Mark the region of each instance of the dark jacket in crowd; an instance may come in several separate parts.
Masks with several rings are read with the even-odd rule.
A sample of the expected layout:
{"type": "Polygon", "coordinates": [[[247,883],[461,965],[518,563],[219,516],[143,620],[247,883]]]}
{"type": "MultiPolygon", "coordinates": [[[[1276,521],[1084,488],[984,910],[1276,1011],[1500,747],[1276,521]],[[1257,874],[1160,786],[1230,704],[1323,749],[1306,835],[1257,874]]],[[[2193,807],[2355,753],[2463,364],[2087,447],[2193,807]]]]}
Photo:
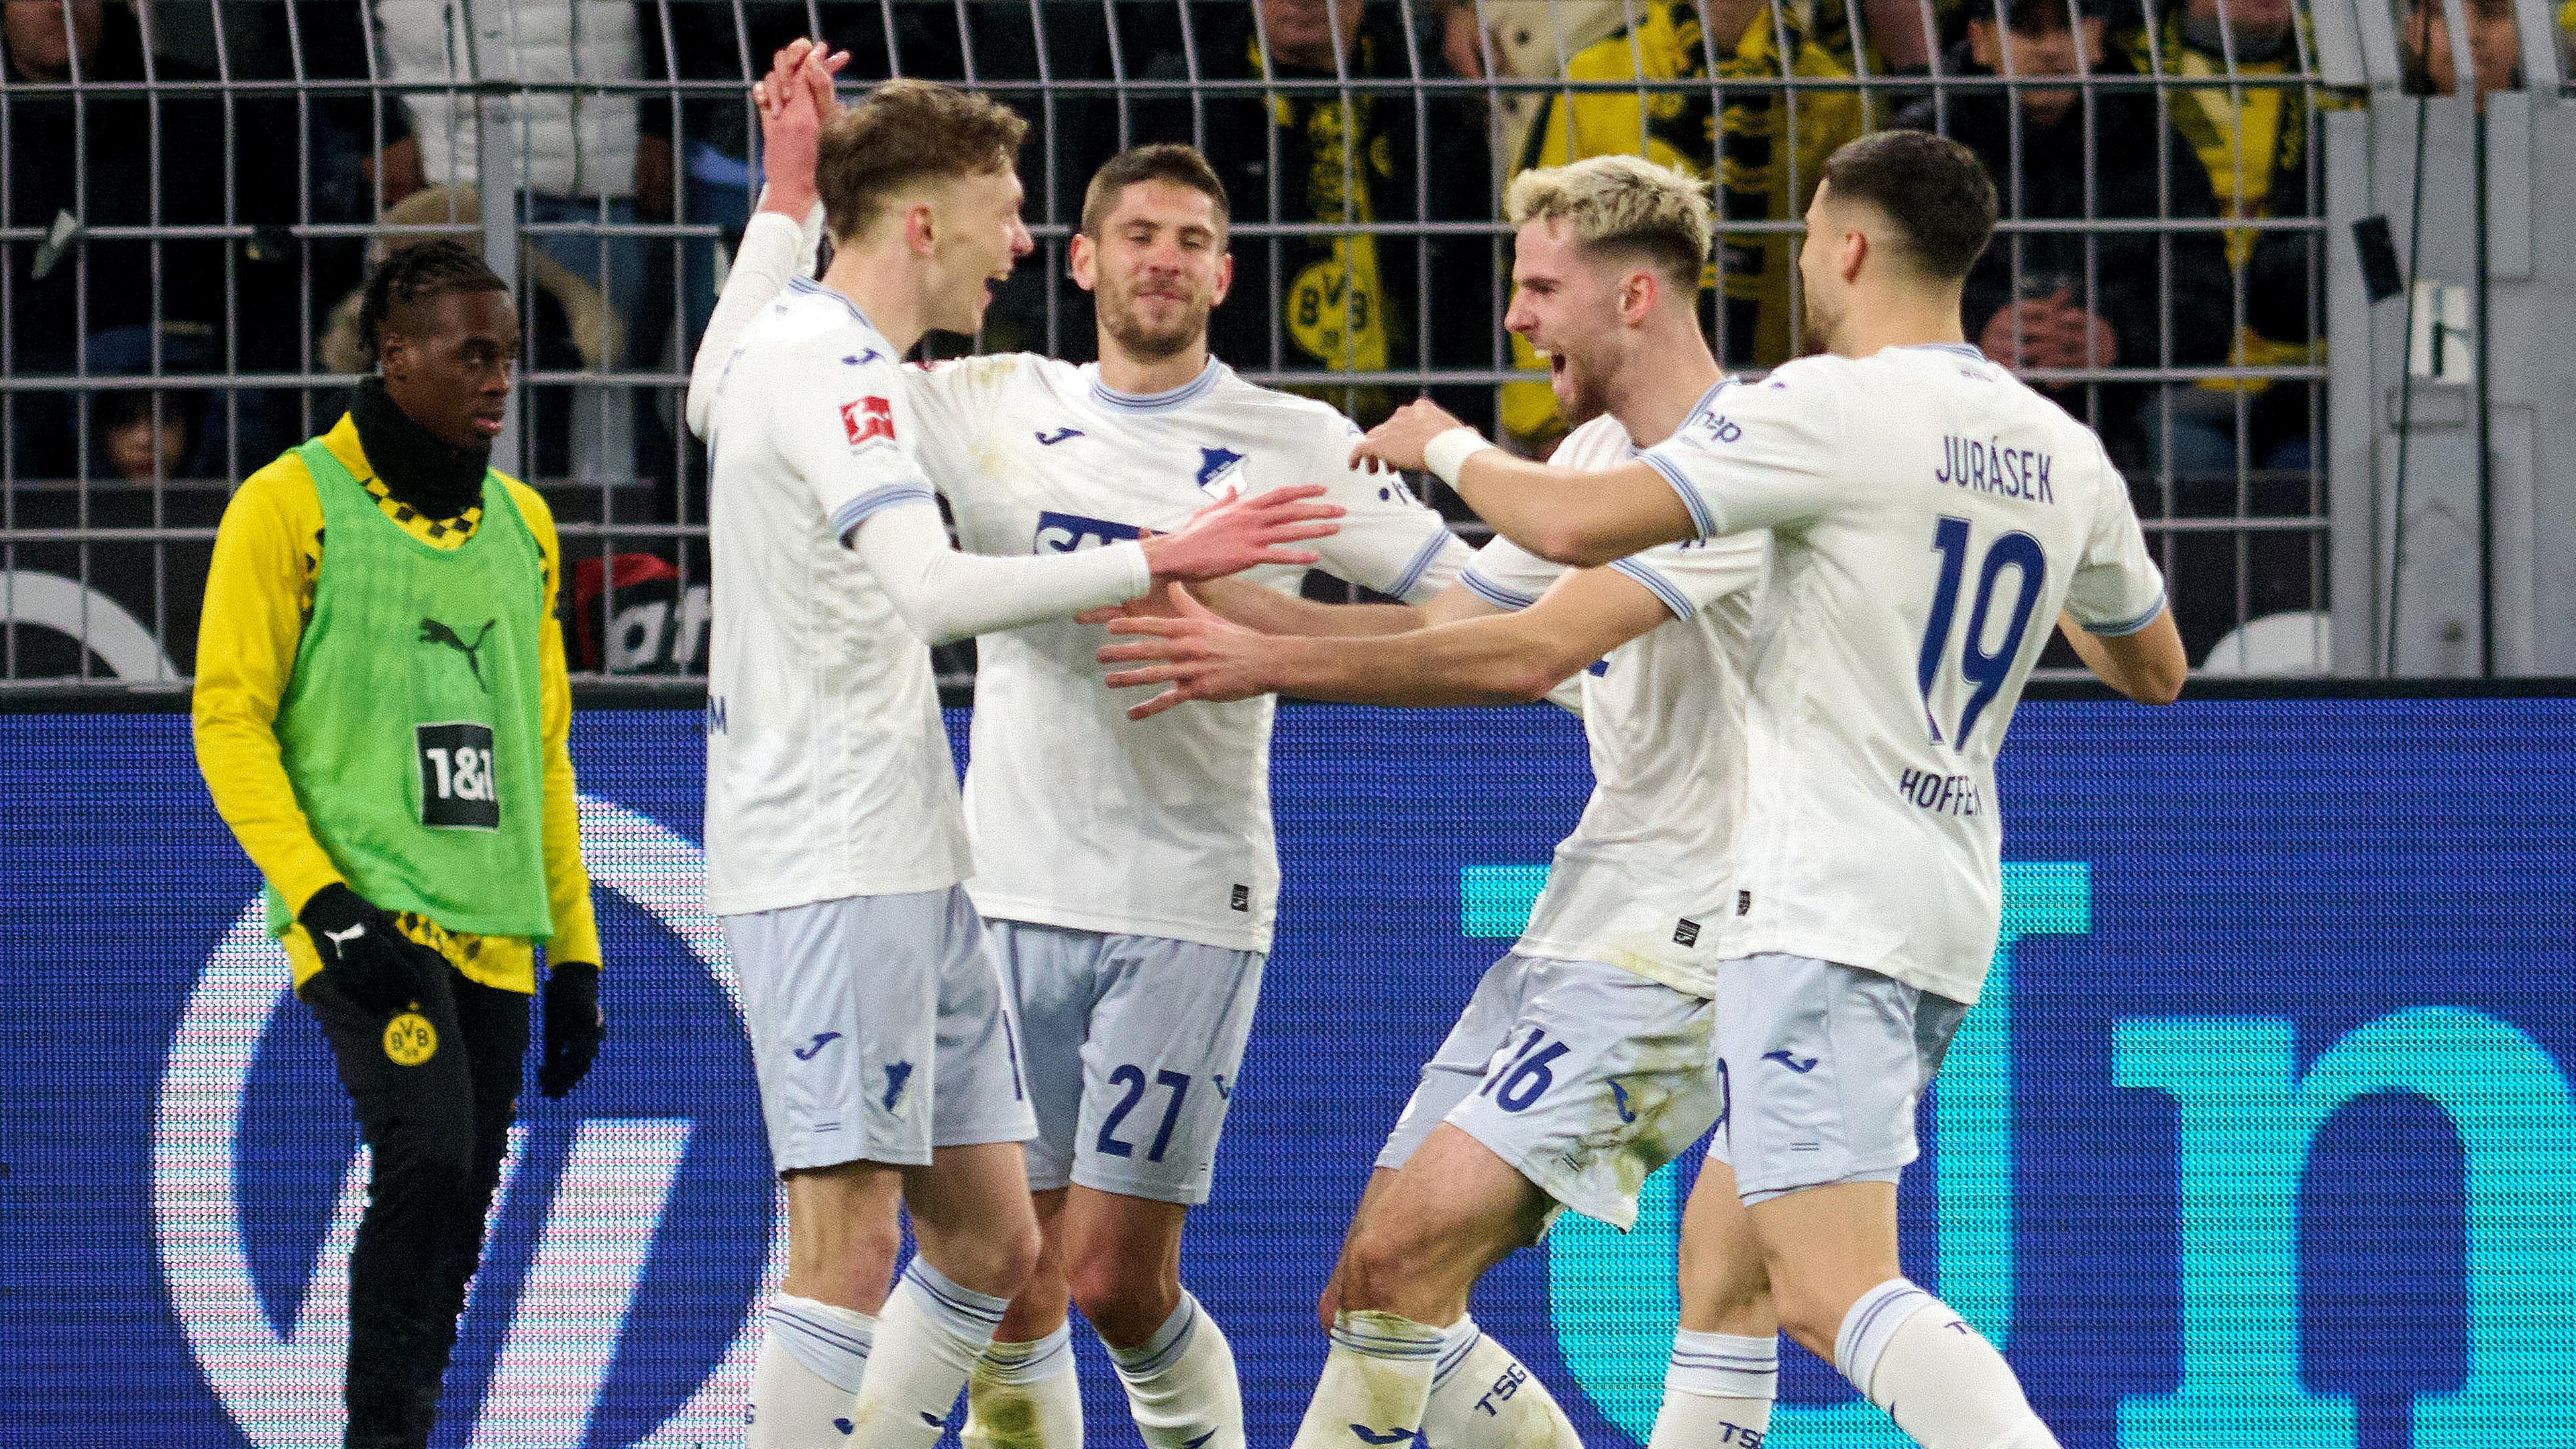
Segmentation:
{"type": "MultiPolygon", "coordinates": [[[[2162,235],[2149,232],[1999,232],[1968,280],[1962,307],[1965,333],[1973,342],[1993,315],[2014,300],[2016,283],[2029,295],[2047,295],[2062,283],[2075,300],[2109,323],[2118,340],[2117,365],[2134,367],[2222,364],[2231,334],[2230,278],[2220,234],[2215,229],[2162,235]],[[2162,248],[2170,246],[2170,312],[2166,311],[2162,248]]],[[[2003,219],[2213,218],[2218,214],[2207,174],[2188,142],[2165,126],[2163,160],[2158,157],[2160,122],[2148,92],[2104,89],[2094,91],[2089,199],[2086,106],[2081,99],[2051,125],[2022,112],[2017,168],[2007,92],[1959,91],[1948,98],[1946,132],[1976,152],[1996,179],[2003,219]]],[[[2138,388],[2105,388],[2099,424],[2107,434],[2128,424],[2143,395],[2138,388]]],[[[1928,100],[1906,110],[1898,124],[1918,129],[1940,129],[1928,100]]],[[[1988,74],[1962,45],[1953,51],[1946,66],[1952,74],[1988,74]]],[[[2095,74],[2134,73],[2115,49],[2095,74]]]]}
{"type": "MultiPolygon", "coordinates": [[[[155,245],[142,240],[90,241],[84,234],[96,228],[223,221],[222,113],[214,100],[198,98],[147,98],[137,92],[87,97],[19,92],[6,96],[9,156],[7,183],[11,224],[49,232],[47,240],[9,245],[11,368],[16,375],[72,373],[94,336],[150,326],[157,316],[219,328],[225,321],[223,242],[170,241],[155,245]]],[[[9,429],[20,475],[67,476],[78,463],[78,412],[65,394],[19,394],[9,429]]],[[[130,9],[106,6],[97,49],[79,67],[83,82],[139,82],[145,78],[142,42],[130,9]]],[[[162,80],[197,79],[195,74],[166,61],[156,67],[162,80]]],[[[8,58],[0,56],[12,84],[27,84],[8,58]]]]}

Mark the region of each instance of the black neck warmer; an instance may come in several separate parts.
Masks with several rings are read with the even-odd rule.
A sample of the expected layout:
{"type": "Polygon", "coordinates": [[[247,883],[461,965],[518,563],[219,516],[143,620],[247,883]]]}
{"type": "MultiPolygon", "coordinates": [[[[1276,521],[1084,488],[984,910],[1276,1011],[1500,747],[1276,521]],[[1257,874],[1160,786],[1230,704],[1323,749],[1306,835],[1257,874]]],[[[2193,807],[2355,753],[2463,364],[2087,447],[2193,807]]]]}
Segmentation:
{"type": "Polygon", "coordinates": [[[455,518],[480,502],[482,481],[489,462],[490,447],[459,447],[437,438],[408,415],[391,399],[380,378],[369,377],[360,384],[352,412],[365,456],[392,496],[432,519],[455,518]]]}

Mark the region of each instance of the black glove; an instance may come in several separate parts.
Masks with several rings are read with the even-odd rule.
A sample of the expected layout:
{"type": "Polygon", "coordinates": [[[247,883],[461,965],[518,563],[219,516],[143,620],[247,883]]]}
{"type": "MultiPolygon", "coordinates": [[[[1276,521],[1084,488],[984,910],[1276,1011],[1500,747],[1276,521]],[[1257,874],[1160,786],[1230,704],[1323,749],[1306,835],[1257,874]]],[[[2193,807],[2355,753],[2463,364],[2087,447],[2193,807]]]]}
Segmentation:
{"type": "Polygon", "coordinates": [[[327,974],[352,1000],[372,1011],[391,1015],[420,997],[424,988],[421,972],[423,950],[400,935],[389,916],[346,885],[334,882],[313,894],[297,917],[309,932],[327,974]]]}
{"type": "Polygon", "coordinates": [[[562,1097],[578,1084],[591,1066],[605,1033],[604,1017],[598,1003],[598,965],[584,962],[551,964],[544,996],[543,1055],[537,1082],[542,1095],[552,1100],[562,1097]]]}

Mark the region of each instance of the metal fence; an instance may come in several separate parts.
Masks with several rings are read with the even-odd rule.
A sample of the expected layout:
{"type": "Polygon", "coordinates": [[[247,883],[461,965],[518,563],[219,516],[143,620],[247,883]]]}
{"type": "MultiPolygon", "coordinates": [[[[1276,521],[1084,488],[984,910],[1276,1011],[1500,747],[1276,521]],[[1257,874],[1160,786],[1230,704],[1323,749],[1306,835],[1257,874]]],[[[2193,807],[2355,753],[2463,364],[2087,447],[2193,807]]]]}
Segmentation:
{"type": "Polygon", "coordinates": [[[151,0],[14,0],[0,44],[0,425],[0,686],[176,687],[192,672],[196,613],[218,520],[236,481],[337,418],[360,374],[353,295],[370,261],[423,235],[463,234],[514,282],[529,350],[499,458],[546,494],[565,540],[564,617],[579,674],[695,677],[706,663],[705,460],[678,421],[678,395],[758,177],[746,90],[777,44],[810,33],[853,52],[845,87],[900,73],[962,82],[1004,99],[1033,123],[1024,169],[1038,251],[999,298],[984,336],[933,344],[1093,356],[1089,299],[1066,279],[1065,247],[1090,170],[1124,145],[1176,138],[1207,150],[1233,193],[1237,286],[1215,321],[1216,351],[1251,378],[1328,398],[1365,424],[1424,390],[1527,450],[1560,432],[1543,378],[1499,326],[1510,273],[1500,190],[1523,167],[1633,150],[1710,177],[1724,215],[1704,294],[1708,327],[1730,367],[1767,368],[1797,349],[1796,220],[1833,145],[1891,123],[1941,128],[1988,155],[2007,215],[1969,294],[1968,334],[2100,428],[2129,474],[2197,662],[2263,673],[2327,669],[2321,115],[2394,66],[2431,88],[2496,66],[2487,14],[2505,14],[2508,72],[2530,2],[2410,0],[2370,25],[2293,0],[1561,0],[151,0]]]}

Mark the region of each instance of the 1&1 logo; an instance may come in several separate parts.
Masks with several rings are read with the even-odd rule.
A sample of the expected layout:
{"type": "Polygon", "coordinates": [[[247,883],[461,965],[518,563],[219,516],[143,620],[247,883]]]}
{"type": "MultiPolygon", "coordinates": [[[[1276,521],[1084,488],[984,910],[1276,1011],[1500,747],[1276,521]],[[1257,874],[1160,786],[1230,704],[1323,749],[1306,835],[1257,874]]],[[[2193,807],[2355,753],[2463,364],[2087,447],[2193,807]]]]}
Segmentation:
{"type": "MultiPolygon", "coordinates": [[[[582,834],[608,937],[611,1036],[597,1068],[562,1108],[524,1093],[485,1254],[447,1381],[438,1443],[477,1449],[619,1444],[675,1449],[735,1439],[758,1338],[757,1294],[784,1269],[783,1211],[762,1133],[735,983],[714,921],[703,912],[699,848],[643,815],[585,796],[582,834]]],[[[246,1440],[260,1449],[337,1445],[347,1328],[347,1256],[365,1195],[366,1160],[319,1034],[289,999],[283,961],[254,899],[208,959],[173,1037],[160,1090],[153,1141],[154,1225],[170,1308],[206,1381],[246,1440]]]]}

